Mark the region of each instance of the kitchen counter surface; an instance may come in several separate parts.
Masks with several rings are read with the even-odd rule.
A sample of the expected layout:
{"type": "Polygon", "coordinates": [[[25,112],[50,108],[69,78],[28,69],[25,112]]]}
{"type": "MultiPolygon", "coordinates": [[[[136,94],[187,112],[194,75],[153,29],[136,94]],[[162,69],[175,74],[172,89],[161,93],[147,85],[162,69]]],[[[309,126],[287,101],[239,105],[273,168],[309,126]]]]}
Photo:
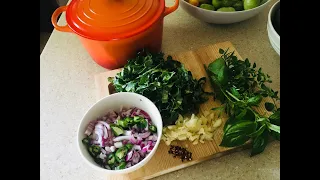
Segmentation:
{"type": "MultiPolygon", "coordinates": [[[[40,56],[40,164],[40,180],[87,180],[91,179],[98,180],[106,180],[105,175],[94,171],[81,159],[76,146],[76,130],[81,118],[87,109],[96,101],[94,79],[94,75],[106,71],[94,63],[75,35],[70,33],[64,33],[54,30],[40,56]]],[[[268,10],[277,0],[272,0],[268,7],[256,17],[240,23],[229,25],[211,25],[201,22],[185,13],[181,8],[165,18],[164,26],[163,51],[168,54],[196,49],[207,45],[225,41],[231,41],[241,56],[257,63],[266,73],[270,74],[274,82],[271,87],[280,91],[280,58],[274,50],[269,42],[266,28],[268,10]]],[[[157,180],[182,179],[186,180],[197,179],[226,179],[231,180],[236,179],[251,180],[273,180],[280,179],[280,142],[271,142],[263,154],[250,158],[248,150],[235,153],[208,161],[177,171],[155,178],[157,180]]],[[[58,24],[65,24],[64,14],[58,24]]],[[[172,5],[169,0],[166,5],[172,5]]]]}

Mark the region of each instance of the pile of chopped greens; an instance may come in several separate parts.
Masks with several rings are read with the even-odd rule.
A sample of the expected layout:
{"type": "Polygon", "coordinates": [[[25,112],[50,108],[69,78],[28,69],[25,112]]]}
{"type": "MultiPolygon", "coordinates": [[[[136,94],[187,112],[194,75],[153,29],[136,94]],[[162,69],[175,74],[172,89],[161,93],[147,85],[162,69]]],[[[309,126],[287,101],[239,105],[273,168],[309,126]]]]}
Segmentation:
{"type": "Polygon", "coordinates": [[[220,146],[229,147],[235,147],[243,144],[252,139],[251,157],[252,156],[263,152],[269,141],[270,136],[280,141],[280,108],[277,108],[276,101],[280,100],[277,92],[266,86],[266,83],[272,83],[270,76],[262,72],[262,68],[256,69],[256,64],[251,65],[248,59],[244,61],[238,59],[234,54],[234,52],[230,52],[220,49],[219,51],[222,56],[211,63],[209,65],[206,69],[214,90],[214,97],[222,102],[223,106],[213,108],[213,110],[225,111],[229,117],[224,126],[224,132],[223,139],[220,146]],[[255,110],[261,103],[263,97],[268,97],[273,100],[264,104],[266,110],[270,112],[268,117],[266,114],[261,115],[255,110]]]}
{"type": "Polygon", "coordinates": [[[168,56],[166,61],[163,53],[151,53],[145,50],[142,51],[138,52],[136,57],[129,60],[120,73],[119,73],[113,78],[109,78],[109,82],[111,82],[115,88],[116,92],[134,92],[143,95],[151,100],[158,108],[162,116],[164,126],[174,124],[177,119],[179,114],[184,115],[199,112],[199,105],[207,101],[207,94],[203,89],[203,85],[207,79],[204,76],[198,80],[193,78],[192,73],[184,68],[184,66],[179,61],[173,60],[171,56],[168,56]]]}

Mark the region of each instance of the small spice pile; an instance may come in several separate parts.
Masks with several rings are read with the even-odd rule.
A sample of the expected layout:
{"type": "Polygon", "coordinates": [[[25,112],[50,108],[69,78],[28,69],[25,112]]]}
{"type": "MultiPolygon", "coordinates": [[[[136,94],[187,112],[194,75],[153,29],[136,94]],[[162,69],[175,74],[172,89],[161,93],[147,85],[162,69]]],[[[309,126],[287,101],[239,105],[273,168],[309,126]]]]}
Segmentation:
{"type": "Polygon", "coordinates": [[[173,156],[174,158],[178,156],[178,158],[179,156],[182,162],[185,160],[191,161],[192,159],[192,153],[187,150],[185,149],[187,148],[183,148],[179,146],[176,146],[170,145],[170,150],[168,152],[169,154],[173,154],[173,156]]]}

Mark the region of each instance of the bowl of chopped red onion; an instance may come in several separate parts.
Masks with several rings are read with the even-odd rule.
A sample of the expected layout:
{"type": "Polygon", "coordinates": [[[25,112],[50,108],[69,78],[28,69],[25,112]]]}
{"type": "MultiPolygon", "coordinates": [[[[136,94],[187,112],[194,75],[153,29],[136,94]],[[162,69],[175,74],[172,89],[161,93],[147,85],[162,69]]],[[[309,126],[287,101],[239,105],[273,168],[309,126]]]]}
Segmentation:
{"type": "Polygon", "coordinates": [[[161,139],[163,125],[161,116],[159,111],[152,101],[145,97],[139,94],[127,92],[121,92],[107,96],[100,100],[90,107],[83,117],[78,128],[77,138],[78,140],[78,148],[82,157],[89,165],[95,169],[114,174],[124,174],[132,172],[144,166],[152,157],[156,151],[161,139]]]}

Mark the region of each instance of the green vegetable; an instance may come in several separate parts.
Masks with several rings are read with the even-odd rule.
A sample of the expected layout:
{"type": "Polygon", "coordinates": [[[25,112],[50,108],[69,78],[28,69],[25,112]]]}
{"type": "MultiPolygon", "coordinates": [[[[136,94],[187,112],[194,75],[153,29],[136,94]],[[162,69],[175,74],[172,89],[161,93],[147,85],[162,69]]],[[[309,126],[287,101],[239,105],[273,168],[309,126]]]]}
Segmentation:
{"type": "Polygon", "coordinates": [[[265,129],[264,131],[253,139],[252,145],[251,156],[257,155],[258,154],[264,151],[265,147],[267,146],[268,140],[268,130],[265,129]]]}
{"type": "Polygon", "coordinates": [[[120,126],[115,124],[111,124],[110,127],[112,130],[115,136],[118,136],[123,134],[124,132],[124,131],[120,126]]]}
{"type": "Polygon", "coordinates": [[[215,10],[213,5],[207,4],[201,4],[200,7],[201,8],[214,11],[215,10]]]}
{"type": "Polygon", "coordinates": [[[153,132],[151,133],[156,133],[157,131],[157,130],[156,126],[152,125],[149,126],[149,131],[153,132]]]}
{"type": "Polygon", "coordinates": [[[112,153],[108,155],[107,164],[109,165],[113,165],[115,162],[115,157],[114,153],[112,153]]]}
{"type": "Polygon", "coordinates": [[[119,161],[119,163],[123,161],[124,161],[124,159],[128,151],[128,148],[125,146],[124,146],[120,148],[116,151],[115,156],[118,163],[119,161]]]}
{"type": "Polygon", "coordinates": [[[143,118],[139,116],[135,116],[133,119],[133,122],[136,124],[140,123],[141,121],[145,121],[144,118],[143,118]]]}
{"type": "Polygon", "coordinates": [[[122,162],[117,166],[116,165],[115,170],[118,170],[125,169],[126,163],[127,162],[122,162]]]}
{"type": "Polygon", "coordinates": [[[244,10],[244,8],[242,0],[238,0],[237,2],[232,5],[232,6],[236,11],[240,11],[244,10]]]}
{"type": "Polygon", "coordinates": [[[131,117],[125,117],[123,120],[127,122],[128,126],[130,126],[134,124],[133,118],[131,117]]]}
{"type": "Polygon", "coordinates": [[[256,123],[251,121],[241,121],[241,122],[233,124],[226,130],[222,141],[220,145],[226,147],[232,147],[239,146],[243,144],[249,140],[251,138],[247,135],[254,132],[256,128],[256,123]]]}
{"type": "Polygon", "coordinates": [[[128,143],[124,146],[129,150],[131,150],[133,146],[131,143],[128,143]]]}
{"type": "Polygon", "coordinates": [[[232,4],[234,4],[239,0],[222,0],[221,5],[223,7],[230,7],[234,5],[232,4]]]}
{"type": "Polygon", "coordinates": [[[220,107],[213,108],[214,110],[225,111],[229,117],[224,126],[223,132],[224,132],[222,141],[220,146],[231,147],[239,146],[251,139],[252,143],[251,156],[253,156],[263,152],[268,142],[269,135],[278,140],[280,140],[280,109],[276,105],[276,101],[281,99],[277,96],[278,92],[273,90],[264,84],[272,82],[269,75],[263,73],[260,67],[257,71],[255,63],[251,64],[247,58],[243,61],[238,59],[234,54],[234,52],[230,52],[220,49],[221,57],[210,63],[206,69],[215,93],[214,94],[214,98],[220,100],[223,105],[220,107]],[[270,116],[258,114],[253,107],[260,106],[263,97],[270,97],[273,101],[273,103],[269,102],[264,104],[266,109],[272,114],[270,116]]]}
{"type": "Polygon", "coordinates": [[[221,7],[222,7],[222,0],[212,0],[212,5],[213,5],[215,9],[217,9],[221,7]]]}
{"type": "Polygon", "coordinates": [[[252,9],[259,6],[260,4],[260,0],[243,0],[244,8],[246,10],[252,9]]]}
{"type": "Polygon", "coordinates": [[[210,2],[210,0],[198,0],[200,4],[209,4],[210,2]]]}
{"type": "Polygon", "coordinates": [[[84,138],[83,138],[82,142],[88,149],[90,145],[90,137],[88,136],[84,138]]]}
{"type": "Polygon", "coordinates": [[[125,119],[121,119],[117,121],[117,124],[120,126],[125,129],[128,128],[128,121],[125,120],[125,119]]]}
{"type": "Polygon", "coordinates": [[[233,12],[236,10],[232,7],[222,7],[220,8],[216,11],[225,12],[233,12]]]}
{"type": "Polygon", "coordinates": [[[191,113],[198,113],[200,104],[201,104],[207,101],[207,97],[208,93],[204,92],[202,85],[206,82],[206,78],[194,79],[191,72],[185,69],[185,67],[179,61],[173,60],[171,56],[167,56],[166,61],[163,53],[151,53],[144,50],[139,52],[135,58],[129,60],[120,73],[119,73],[113,78],[108,78],[110,82],[112,82],[117,92],[134,92],[143,95],[151,100],[156,105],[160,112],[163,119],[164,126],[174,124],[177,119],[179,114],[184,115],[191,113]]]}
{"type": "Polygon", "coordinates": [[[101,151],[100,147],[96,145],[93,145],[89,147],[89,152],[94,158],[98,155],[99,155],[101,151]]]}
{"type": "Polygon", "coordinates": [[[103,166],[103,160],[98,156],[99,157],[95,157],[94,160],[95,162],[101,166],[103,166]]]}

